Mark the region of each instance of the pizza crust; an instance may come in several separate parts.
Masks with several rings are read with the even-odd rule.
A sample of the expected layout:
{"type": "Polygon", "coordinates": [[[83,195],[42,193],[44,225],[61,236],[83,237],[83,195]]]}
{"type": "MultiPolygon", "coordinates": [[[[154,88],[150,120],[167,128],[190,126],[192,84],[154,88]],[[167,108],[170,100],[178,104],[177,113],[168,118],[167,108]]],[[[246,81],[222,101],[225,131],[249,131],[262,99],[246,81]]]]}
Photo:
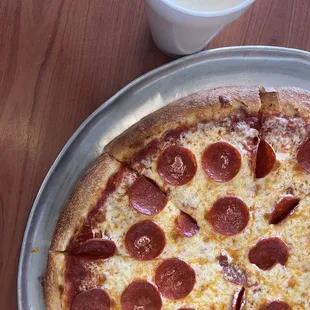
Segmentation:
{"type": "Polygon", "coordinates": [[[269,114],[276,113],[280,113],[286,116],[299,116],[306,119],[310,117],[310,93],[302,89],[294,87],[288,87],[268,88],[260,87],[260,96],[262,104],[262,112],[269,114]]]}
{"type": "Polygon", "coordinates": [[[121,166],[122,165],[106,153],[99,157],[92,167],[88,170],[84,178],[80,181],[69,200],[59,218],[53,238],[50,250],[55,251],[65,251],[68,244],[72,236],[76,233],[83,223],[85,219],[85,217],[91,209],[97,202],[109,179],[113,175],[118,171],[121,166]]]}
{"type": "Polygon", "coordinates": [[[122,162],[126,161],[129,158],[136,152],[141,149],[154,139],[159,137],[167,131],[185,125],[192,125],[198,122],[206,122],[228,116],[237,111],[242,110],[250,114],[254,114],[259,112],[261,106],[258,87],[227,87],[199,92],[169,104],[142,119],[108,144],[104,150],[122,162]]]}
{"type": "Polygon", "coordinates": [[[259,87],[224,87],[200,92],[181,99],[162,108],[147,116],[132,126],[119,136],[112,141],[105,147],[105,151],[113,156],[122,162],[126,162],[134,154],[145,146],[151,141],[163,135],[163,133],[180,126],[196,124],[198,122],[206,122],[219,119],[242,110],[249,114],[255,114],[261,111],[269,113],[283,113],[284,115],[291,116],[299,115],[305,117],[310,117],[310,92],[298,88],[290,87],[269,88],[259,87]]]}
{"type": "Polygon", "coordinates": [[[48,259],[46,272],[44,278],[44,289],[45,303],[47,310],[63,309],[64,297],[63,299],[62,293],[64,290],[65,283],[64,280],[65,258],[64,254],[49,252],[48,255],[48,259]]]}

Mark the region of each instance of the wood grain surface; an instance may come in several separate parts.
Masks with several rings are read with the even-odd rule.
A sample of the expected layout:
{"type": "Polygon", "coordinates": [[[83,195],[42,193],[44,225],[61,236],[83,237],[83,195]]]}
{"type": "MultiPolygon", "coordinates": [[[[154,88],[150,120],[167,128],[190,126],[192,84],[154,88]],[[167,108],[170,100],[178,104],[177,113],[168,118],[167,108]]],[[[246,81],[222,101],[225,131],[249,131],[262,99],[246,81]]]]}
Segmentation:
{"type": "MultiPolygon", "coordinates": [[[[31,206],[40,185],[50,166],[68,139],[84,119],[119,89],[142,74],[172,60],[156,48],[151,38],[145,14],[143,0],[0,0],[0,194],[0,308],[4,310],[17,309],[16,294],[16,282],[18,258],[24,229],[31,206]]],[[[255,4],[245,15],[228,27],[209,44],[209,48],[237,45],[250,45],[255,44],[293,47],[310,51],[310,0],[258,0],[255,4]]]]}

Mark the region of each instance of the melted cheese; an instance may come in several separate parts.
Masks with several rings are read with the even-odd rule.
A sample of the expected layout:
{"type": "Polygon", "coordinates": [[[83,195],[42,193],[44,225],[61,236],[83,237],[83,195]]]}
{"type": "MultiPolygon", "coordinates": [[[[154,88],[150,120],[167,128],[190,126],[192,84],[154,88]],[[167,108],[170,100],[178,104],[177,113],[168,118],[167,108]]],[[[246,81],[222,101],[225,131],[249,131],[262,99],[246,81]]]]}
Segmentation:
{"type": "Polygon", "coordinates": [[[297,270],[284,267],[280,265],[277,265],[268,271],[257,271],[260,275],[259,280],[260,285],[256,288],[254,287],[246,291],[246,303],[245,310],[259,309],[270,302],[277,300],[281,300],[287,303],[294,310],[305,310],[310,308],[309,289],[309,280],[310,274],[297,270]]]}
{"type": "MultiPolygon", "coordinates": [[[[276,153],[277,163],[272,172],[264,178],[256,180],[251,165],[251,157],[248,142],[258,137],[258,131],[249,127],[245,122],[240,122],[231,130],[232,123],[229,119],[220,123],[198,124],[196,131],[184,132],[178,144],[191,150],[195,155],[198,167],[196,175],[188,184],[175,187],[164,183],[157,172],[157,156],[144,159],[145,168],[142,173],[156,182],[168,195],[170,200],[162,212],[152,217],[136,212],[129,204],[128,189],[137,178],[137,174],[133,172],[126,173],[116,191],[106,202],[103,221],[97,224],[93,231],[94,235],[101,234],[115,242],[117,247],[117,255],[105,261],[88,263],[87,267],[91,272],[91,280],[80,287],[80,291],[95,286],[102,286],[108,293],[112,301],[112,309],[121,309],[120,298],[123,291],[134,280],[143,279],[154,283],[154,277],[157,266],[166,258],[177,257],[184,260],[195,270],[197,279],[194,289],[187,297],[181,300],[173,301],[163,297],[163,310],[175,310],[182,307],[189,307],[206,310],[225,310],[232,306],[233,296],[242,288],[224,279],[221,266],[218,261],[219,256],[224,250],[232,263],[246,271],[250,285],[246,290],[246,310],[260,309],[271,301],[279,299],[285,301],[295,310],[310,309],[309,291],[310,287],[310,214],[309,210],[310,200],[310,175],[297,168],[296,152],[306,136],[305,124],[301,119],[267,118],[262,131],[265,140],[272,145],[276,153]],[[216,200],[228,195],[236,195],[245,202],[250,212],[250,220],[245,230],[236,236],[228,237],[216,233],[205,217],[216,200]],[[124,243],[125,235],[132,225],[147,219],[153,221],[164,231],[167,243],[162,253],[154,261],[143,262],[132,259],[127,252],[124,243]],[[221,141],[229,142],[241,153],[242,165],[238,174],[232,181],[220,184],[211,180],[202,169],[201,160],[204,150],[211,144],[221,141]],[[287,264],[283,266],[278,264],[270,270],[262,271],[255,265],[250,263],[248,257],[249,251],[260,239],[279,236],[288,246],[290,255],[287,264]],[[269,225],[268,217],[279,199],[291,191],[302,200],[295,212],[279,225],[269,225]],[[174,225],[176,217],[180,214],[181,209],[197,219],[200,230],[194,237],[188,238],[178,235],[174,225]]],[[[165,148],[171,143],[167,142],[165,148]]]]}
{"type": "Polygon", "coordinates": [[[250,214],[254,207],[254,200],[256,188],[254,180],[254,174],[251,168],[249,147],[246,142],[258,136],[258,131],[249,127],[245,122],[241,122],[234,126],[235,130],[231,132],[232,121],[229,118],[220,124],[215,122],[197,125],[197,130],[193,132],[186,132],[182,134],[178,145],[190,149],[195,155],[198,167],[196,174],[192,180],[187,184],[177,187],[165,184],[157,172],[157,158],[150,158],[146,161],[147,167],[142,173],[154,180],[167,192],[172,202],[178,207],[195,218],[201,228],[201,234],[203,234],[208,254],[215,260],[221,251],[229,249],[237,254],[239,250],[247,246],[249,235],[251,231],[252,220],[251,218],[245,230],[241,233],[232,237],[228,237],[222,236],[214,232],[213,228],[205,218],[205,216],[217,199],[230,195],[234,195],[240,198],[245,202],[249,209],[250,214]],[[242,156],[242,165],[238,174],[232,181],[225,183],[217,183],[210,179],[202,169],[201,160],[202,155],[207,146],[220,141],[224,141],[229,143],[235,147],[242,156]]]}
{"type": "MultiPolygon", "coordinates": [[[[204,218],[199,224],[200,228],[199,232],[194,236],[189,238],[179,235],[175,227],[175,221],[181,212],[170,200],[164,209],[158,214],[152,217],[139,213],[130,206],[129,202],[129,198],[127,194],[128,189],[136,179],[135,173],[126,173],[115,193],[109,197],[104,207],[105,217],[104,221],[96,223],[96,227],[93,230],[93,234],[96,235],[103,233],[105,238],[108,238],[115,242],[118,255],[125,256],[130,256],[127,252],[125,246],[125,236],[129,229],[135,224],[145,220],[150,220],[157,224],[164,232],[166,239],[166,245],[163,251],[157,258],[158,259],[177,257],[184,259],[200,258],[201,257],[214,261],[216,260],[225,246],[218,242],[217,237],[221,240],[221,236],[217,236],[209,229],[210,233],[206,231],[206,226],[209,225],[204,218]]],[[[235,243],[234,238],[230,238],[229,243],[235,243]]],[[[227,239],[222,237],[223,241],[227,239]]]]}
{"type": "MultiPolygon", "coordinates": [[[[310,215],[309,211],[310,175],[301,170],[297,165],[296,155],[299,147],[306,137],[306,123],[299,118],[288,119],[280,118],[266,118],[262,128],[263,138],[275,149],[277,162],[271,173],[264,178],[255,180],[250,161],[250,156],[246,142],[258,136],[258,131],[248,127],[246,123],[240,122],[233,132],[229,130],[231,124],[227,121],[220,124],[216,123],[199,124],[196,131],[183,133],[178,144],[191,150],[195,155],[198,166],[197,172],[192,181],[185,185],[176,187],[165,184],[158,174],[156,164],[158,158],[154,157],[143,160],[146,166],[142,173],[154,180],[167,192],[172,202],[179,208],[190,214],[198,221],[207,251],[207,256],[211,264],[216,262],[221,250],[225,250],[246,272],[254,286],[246,289],[246,301],[245,309],[259,309],[272,300],[283,299],[295,310],[310,309],[310,298],[308,293],[310,288],[309,258],[310,254],[310,215]],[[215,201],[226,195],[235,195],[241,198],[248,206],[250,213],[250,222],[242,233],[232,237],[227,237],[216,234],[204,216],[210,209],[215,201]],[[240,153],[242,157],[242,166],[240,172],[232,181],[222,184],[216,183],[209,179],[203,170],[201,164],[202,153],[209,144],[224,141],[233,145],[240,153]],[[249,262],[248,257],[249,250],[261,239],[276,236],[283,240],[288,246],[290,255],[286,266],[277,265],[270,270],[263,271],[249,262]],[[279,225],[270,225],[267,219],[280,197],[291,191],[302,200],[295,212],[279,225]]],[[[200,253],[194,252],[195,258],[199,257],[200,253]]]]}

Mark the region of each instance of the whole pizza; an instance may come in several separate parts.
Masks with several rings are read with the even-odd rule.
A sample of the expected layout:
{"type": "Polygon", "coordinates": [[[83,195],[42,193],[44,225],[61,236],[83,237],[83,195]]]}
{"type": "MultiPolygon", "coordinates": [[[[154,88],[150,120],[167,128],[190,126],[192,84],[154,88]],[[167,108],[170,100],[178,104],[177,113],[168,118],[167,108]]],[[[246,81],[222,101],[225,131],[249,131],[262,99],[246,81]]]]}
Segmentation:
{"type": "Polygon", "coordinates": [[[50,248],[44,285],[46,307],[50,310],[161,310],[238,310],[242,309],[265,310],[310,310],[310,93],[297,88],[227,87],[197,93],[170,104],[146,117],[108,144],[101,155],[79,183],[60,216],[50,248]]]}

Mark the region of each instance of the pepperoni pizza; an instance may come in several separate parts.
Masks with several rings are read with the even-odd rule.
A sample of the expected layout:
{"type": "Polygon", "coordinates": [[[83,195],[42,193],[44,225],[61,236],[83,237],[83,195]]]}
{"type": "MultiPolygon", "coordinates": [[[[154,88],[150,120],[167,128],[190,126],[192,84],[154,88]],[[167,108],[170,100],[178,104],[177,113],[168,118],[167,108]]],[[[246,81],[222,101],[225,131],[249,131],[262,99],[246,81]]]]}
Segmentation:
{"type": "Polygon", "coordinates": [[[252,87],[229,87],[198,93],[168,105],[143,119],[107,145],[104,152],[79,183],[60,216],[50,248],[44,286],[46,307],[50,310],[117,310],[199,310],[249,309],[268,310],[310,310],[310,194],[310,93],[296,88],[269,89],[252,87]]]}

